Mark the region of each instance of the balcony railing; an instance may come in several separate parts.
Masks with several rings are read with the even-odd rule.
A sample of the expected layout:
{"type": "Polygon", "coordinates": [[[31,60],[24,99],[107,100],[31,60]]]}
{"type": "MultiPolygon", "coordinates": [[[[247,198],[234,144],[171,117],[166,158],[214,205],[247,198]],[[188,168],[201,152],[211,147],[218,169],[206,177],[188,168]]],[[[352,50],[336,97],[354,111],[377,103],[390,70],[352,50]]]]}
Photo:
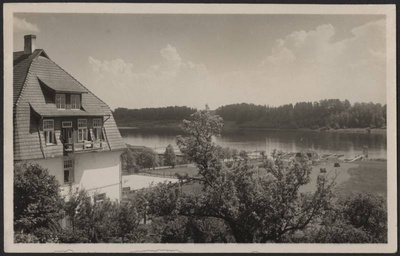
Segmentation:
{"type": "Polygon", "coordinates": [[[103,148],[104,141],[81,141],[83,142],[65,143],[64,144],[64,148],[66,152],[74,153],[76,152],[87,151],[102,150],[103,148]]]}

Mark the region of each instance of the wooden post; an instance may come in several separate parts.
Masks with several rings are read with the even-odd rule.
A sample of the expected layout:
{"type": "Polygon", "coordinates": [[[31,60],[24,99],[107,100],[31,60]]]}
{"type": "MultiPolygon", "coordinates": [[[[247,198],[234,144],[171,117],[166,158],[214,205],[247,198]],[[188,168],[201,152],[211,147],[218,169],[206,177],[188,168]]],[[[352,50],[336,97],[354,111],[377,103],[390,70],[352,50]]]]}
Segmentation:
{"type": "Polygon", "coordinates": [[[366,157],[364,158],[368,158],[368,146],[363,146],[363,155],[366,157]]]}

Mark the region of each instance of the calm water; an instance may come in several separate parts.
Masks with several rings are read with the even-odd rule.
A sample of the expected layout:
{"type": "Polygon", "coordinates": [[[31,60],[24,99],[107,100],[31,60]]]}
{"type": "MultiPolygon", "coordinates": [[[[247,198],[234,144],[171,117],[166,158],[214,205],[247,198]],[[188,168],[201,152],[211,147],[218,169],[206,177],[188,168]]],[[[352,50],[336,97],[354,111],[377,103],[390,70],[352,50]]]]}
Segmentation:
{"type": "MultiPolygon", "coordinates": [[[[246,131],[238,133],[224,133],[221,137],[215,138],[215,142],[224,147],[235,148],[239,150],[253,151],[258,150],[264,150],[269,153],[274,149],[286,151],[301,151],[310,149],[314,150],[320,154],[329,153],[342,153],[348,158],[354,157],[362,153],[363,146],[369,146],[369,158],[386,158],[387,148],[386,139],[386,135],[382,134],[364,134],[323,132],[311,131],[294,131],[268,130],[266,131],[246,131]]],[[[154,149],[158,152],[164,152],[167,145],[171,144],[176,148],[175,140],[176,136],[182,134],[181,131],[168,129],[147,130],[137,129],[125,129],[120,131],[125,142],[132,145],[140,145],[149,147],[154,149]]]]}

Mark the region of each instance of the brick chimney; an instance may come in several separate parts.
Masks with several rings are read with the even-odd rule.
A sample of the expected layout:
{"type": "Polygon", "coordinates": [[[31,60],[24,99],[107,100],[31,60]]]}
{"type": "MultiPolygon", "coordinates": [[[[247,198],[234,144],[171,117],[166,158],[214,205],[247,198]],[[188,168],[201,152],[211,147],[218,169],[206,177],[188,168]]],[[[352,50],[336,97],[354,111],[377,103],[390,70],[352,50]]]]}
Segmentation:
{"type": "Polygon", "coordinates": [[[25,35],[24,38],[24,54],[31,54],[35,51],[36,47],[36,35],[25,35]]]}

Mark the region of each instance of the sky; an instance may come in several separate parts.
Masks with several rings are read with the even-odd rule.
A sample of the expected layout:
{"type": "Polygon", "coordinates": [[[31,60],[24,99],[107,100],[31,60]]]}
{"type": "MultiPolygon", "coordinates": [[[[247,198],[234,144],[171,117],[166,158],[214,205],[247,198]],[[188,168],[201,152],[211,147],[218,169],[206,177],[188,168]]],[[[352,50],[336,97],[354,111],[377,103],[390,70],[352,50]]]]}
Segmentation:
{"type": "Polygon", "coordinates": [[[119,107],[132,108],[180,106],[203,108],[207,103],[212,110],[222,105],[242,102],[273,106],[304,101],[317,101],[329,98],[347,99],[351,102],[365,102],[386,103],[386,36],[385,15],[343,15],[225,14],[86,14],[16,13],[14,17],[14,51],[23,50],[23,36],[27,34],[37,34],[37,47],[45,50],[49,57],[114,109],[119,107]]]}

